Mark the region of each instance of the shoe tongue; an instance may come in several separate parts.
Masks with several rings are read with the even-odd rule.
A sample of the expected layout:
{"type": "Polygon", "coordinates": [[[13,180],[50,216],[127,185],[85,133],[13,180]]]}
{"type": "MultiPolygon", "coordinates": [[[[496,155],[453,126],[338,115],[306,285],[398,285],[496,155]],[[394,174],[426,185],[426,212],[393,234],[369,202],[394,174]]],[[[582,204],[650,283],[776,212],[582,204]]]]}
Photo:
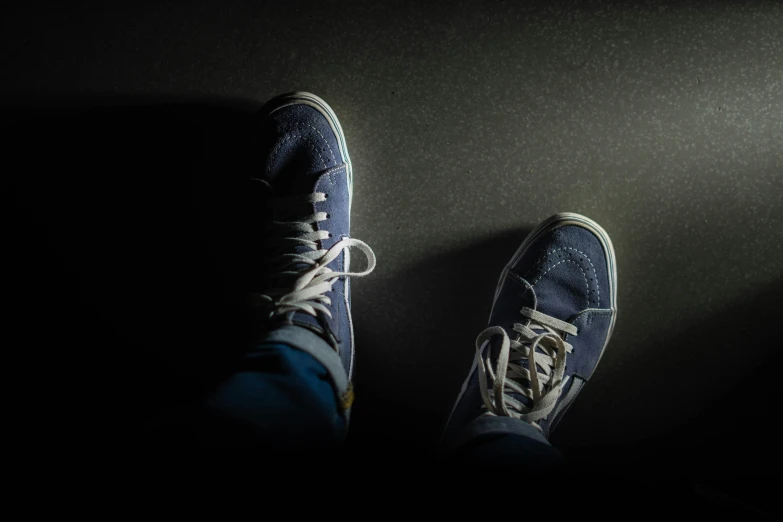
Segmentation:
{"type": "Polygon", "coordinates": [[[291,321],[296,324],[308,327],[310,329],[315,331],[319,335],[323,336],[324,332],[324,328],[322,324],[318,318],[307,313],[303,312],[295,312],[292,317],[291,321]]]}
{"type": "MultiPolygon", "coordinates": [[[[274,190],[274,195],[281,197],[312,194],[322,172],[317,175],[297,175],[270,177],[268,181],[274,190]]],[[[282,222],[296,222],[314,213],[314,204],[302,203],[295,208],[279,209],[272,216],[275,221],[282,222]]],[[[284,253],[304,254],[313,250],[305,245],[297,245],[292,247],[284,253]]],[[[305,270],[310,266],[304,263],[300,263],[288,267],[285,271],[300,271],[305,270]]],[[[291,283],[286,280],[282,283],[291,283]]],[[[274,280],[270,282],[274,285],[274,280]]]]}

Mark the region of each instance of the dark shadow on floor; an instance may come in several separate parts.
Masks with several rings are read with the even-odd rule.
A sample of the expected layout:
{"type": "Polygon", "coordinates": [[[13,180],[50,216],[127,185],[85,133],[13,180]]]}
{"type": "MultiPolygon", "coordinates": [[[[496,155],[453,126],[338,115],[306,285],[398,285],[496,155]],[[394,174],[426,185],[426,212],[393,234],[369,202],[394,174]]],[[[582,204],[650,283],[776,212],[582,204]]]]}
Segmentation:
{"type": "MultiPolygon", "coordinates": [[[[97,443],[111,443],[130,434],[146,419],[204,393],[252,334],[248,326],[245,294],[252,267],[254,236],[252,207],[246,179],[253,169],[252,147],[254,114],[243,102],[220,100],[138,106],[139,100],[113,99],[114,107],[104,107],[108,100],[46,100],[28,108],[2,110],[9,162],[3,172],[13,187],[16,201],[11,246],[14,279],[9,299],[13,303],[21,355],[33,380],[45,380],[59,390],[58,402],[69,405],[60,420],[77,426],[76,417],[100,427],[97,443]],[[49,367],[64,369],[49,376],[49,367]]],[[[51,403],[51,397],[43,396],[43,404],[51,403]]],[[[44,388],[30,393],[49,394],[44,388]]]]}
{"type": "Polygon", "coordinates": [[[450,410],[473,359],[475,338],[486,327],[498,279],[503,268],[532,228],[522,223],[519,228],[447,251],[436,252],[400,273],[385,275],[381,264],[374,275],[356,283],[354,297],[360,297],[364,306],[354,308],[357,348],[357,399],[350,440],[361,447],[360,451],[378,457],[411,461],[430,458],[446,422],[443,412],[450,410]],[[367,309],[371,306],[383,307],[384,322],[371,321],[367,309]]]}

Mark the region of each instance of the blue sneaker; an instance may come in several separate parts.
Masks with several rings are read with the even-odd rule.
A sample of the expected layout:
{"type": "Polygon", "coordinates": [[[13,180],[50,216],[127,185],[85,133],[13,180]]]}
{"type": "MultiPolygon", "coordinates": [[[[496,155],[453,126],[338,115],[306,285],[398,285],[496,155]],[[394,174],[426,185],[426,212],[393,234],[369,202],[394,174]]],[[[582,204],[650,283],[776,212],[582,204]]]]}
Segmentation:
{"type": "Polygon", "coordinates": [[[536,427],[547,439],[598,365],[611,336],[616,318],[616,263],[612,244],[606,232],[595,222],[579,214],[564,213],[553,216],[539,225],[526,239],[503,271],[496,291],[488,327],[476,339],[476,355],[472,369],[462,388],[446,428],[445,441],[452,447],[483,433],[514,430],[520,426],[518,419],[536,427]]]}
{"type": "Polygon", "coordinates": [[[375,267],[375,255],[366,243],[350,237],[350,217],[352,193],[352,168],[342,127],[332,109],[321,99],[313,94],[297,92],[275,97],[261,109],[260,151],[262,172],[254,179],[268,192],[265,237],[263,241],[264,261],[262,291],[254,296],[254,304],[259,308],[264,330],[272,333],[265,341],[286,342],[310,353],[326,366],[332,377],[344,408],[350,409],[355,348],[350,303],[350,278],[368,275],[375,267]],[[367,256],[367,269],[351,272],[350,248],[356,248],[367,256]],[[314,341],[313,334],[324,342],[314,341]]]}

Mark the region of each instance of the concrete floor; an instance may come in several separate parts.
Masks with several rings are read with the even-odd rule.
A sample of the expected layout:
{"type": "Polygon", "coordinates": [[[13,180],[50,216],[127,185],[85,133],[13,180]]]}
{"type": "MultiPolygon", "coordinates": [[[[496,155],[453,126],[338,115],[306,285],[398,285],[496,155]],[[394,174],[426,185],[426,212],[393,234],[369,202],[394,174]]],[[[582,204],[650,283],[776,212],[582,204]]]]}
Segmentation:
{"type": "Polygon", "coordinates": [[[306,89],[328,100],[342,121],[355,167],[354,235],[369,243],[378,255],[377,272],[353,284],[358,350],[358,398],[353,439],[371,446],[383,443],[427,447],[436,440],[472,360],[474,338],[485,326],[498,273],[530,228],[553,213],[573,210],[595,219],[612,235],[619,266],[619,318],[613,339],[596,374],[553,437],[556,445],[592,463],[612,454],[618,463],[647,455],[649,466],[661,454],[704,475],[727,467],[749,473],[757,459],[768,457],[774,419],[764,414],[779,397],[775,373],[766,370],[779,361],[779,335],[773,337],[783,289],[783,7],[780,2],[653,2],[379,1],[193,3],[188,7],[167,4],[75,12],[56,7],[37,15],[40,22],[3,47],[3,62],[16,73],[3,87],[5,97],[22,96],[28,101],[66,99],[84,104],[133,105],[167,101],[230,107],[248,113],[276,94],[306,89]]]}

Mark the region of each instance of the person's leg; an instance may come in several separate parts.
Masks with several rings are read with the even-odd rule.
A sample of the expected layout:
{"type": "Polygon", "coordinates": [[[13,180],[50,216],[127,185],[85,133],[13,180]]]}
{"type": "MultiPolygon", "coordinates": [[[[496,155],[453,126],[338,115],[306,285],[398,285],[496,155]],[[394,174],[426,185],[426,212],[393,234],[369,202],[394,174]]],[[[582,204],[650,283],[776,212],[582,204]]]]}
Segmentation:
{"type": "Polygon", "coordinates": [[[349,395],[347,379],[337,356],[331,348],[319,339],[308,339],[309,332],[295,330],[277,330],[273,338],[285,338],[288,342],[265,341],[259,344],[246,353],[232,375],[221,384],[206,402],[204,430],[202,440],[209,445],[249,447],[275,443],[275,447],[336,447],[344,439],[348,422],[349,395]],[[296,343],[322,350],[322,363],[308,352],[295,347],[296,343]]]}
{"type": "Polygon", "coordinates": [[[253,296],[263,333],[257,346],[245,354],[233,373],[207,401],[208,419],[205,438],[211,443],[248,446],[277,442],[277,447],[328,447],[341,443],[346,433],[353,396],[352,379],[354,359],[353,326],[351,321],[349,276],[364,276],[372,271],[376,262],[372,250],[363,242],[350,238],[350,211],[353,177],[343,131],[333,111],[323,100],[309,93],[293,93],[273,99],[262,108],[259,150],[261,161],[254,181],[265,198],[259,205],[266,213],[259,216],[259,241],[263,242],[262,277],[253,296]],[[349,248],[359,249],[369,259],[366,270],[351,272],[349,248]]]}
{"type": "Polygon", "coordinates": [[[534,471],[541,473],[556,473],[563,470],[566,463],[564,456],[552,446],[539,430],[530,424],[515,419],[487,416],[477,418],[462,429],[458,435],[448,442],[446,448],[448,461],[456,464],[492,468],[503,468],[534,471]]]}
{"type": "Polygon", "coordinates": [[[502,273],[496,292],[488,328],[477,337],[474,363],[457,400],[446,428],[443,443],[446,456],[452,460],[480,465],[556,472],[566,464],[563,456],[549,444],[548,437],[594,371],[610,338],[616,315],[616,266],[613,248],[606,232],[596,222],[576,214],[558,214],[541,224],[527,238],[502,273]]]}

